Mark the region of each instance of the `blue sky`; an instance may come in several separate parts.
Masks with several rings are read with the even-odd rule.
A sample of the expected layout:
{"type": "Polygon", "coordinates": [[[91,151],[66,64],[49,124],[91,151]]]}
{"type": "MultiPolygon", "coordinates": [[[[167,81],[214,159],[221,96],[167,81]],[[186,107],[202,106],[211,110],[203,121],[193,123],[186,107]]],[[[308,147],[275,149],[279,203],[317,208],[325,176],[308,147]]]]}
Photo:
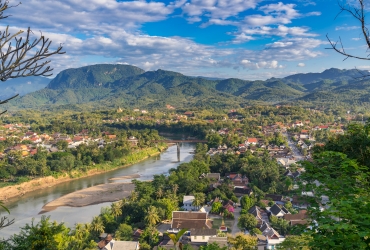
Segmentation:
{"type": "MultiPolygon", "coordinates": [[[[55,74],[64,69],[100,63],[118,63],[134,65],[147,70],[165,69],[179,72],[187,75],[247,79],[266,79],[272,77],[282,77],[296,73],[319,72],[332,67],[343,69],[370,69],[369,61],[350,59],[343,61],[344,57],[331,50],[327,50],[328,44],[326,33],[333,41],[341,37],[347,52],[362,56],[367,56],[365,42],[362,38],[359,24],[345,12],[335,18],[339,11],[337,0],[285,0],[281,1],[255,0],[175,0],[169,1],[87,0],[27,0],[17,7],[10,9],[7,14],[12,14],[9,18],[2,20],[3,28],[9,24],[11,31],[24,30],[30,26],[36,36],[40,31],[56,45],[62,43],[67,54],[53,57],[51,65],[55,68],[55,74]]],[[[346,1],[357,2],[354,0],[342,0],[346,1]]]]}

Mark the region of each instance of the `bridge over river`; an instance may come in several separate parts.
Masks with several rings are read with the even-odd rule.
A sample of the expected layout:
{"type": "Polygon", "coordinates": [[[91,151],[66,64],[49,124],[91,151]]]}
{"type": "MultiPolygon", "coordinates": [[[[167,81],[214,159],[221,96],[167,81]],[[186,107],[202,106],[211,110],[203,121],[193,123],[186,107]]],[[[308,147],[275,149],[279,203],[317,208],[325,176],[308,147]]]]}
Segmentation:
{"type": "Polygon", "coordinates": [[[152,142],[158,142],[173,143],[205,143],[208,141],[204,140],[194,139],[190,139],[188,140],[155,140],[152,142]]]}
{"type": "MultiPolygon", "coordinates": [[[[204,143],[208,141],[204,140],[194,139],[190,139],[188,140],[153,140],[153,142],[157,143],[159,142],[172,143],[177,145],[177,154],[178,162],[180,162],[180,143],[204,143]]],[[[189,152],[192,153],[194,152],[189,152]]]]}

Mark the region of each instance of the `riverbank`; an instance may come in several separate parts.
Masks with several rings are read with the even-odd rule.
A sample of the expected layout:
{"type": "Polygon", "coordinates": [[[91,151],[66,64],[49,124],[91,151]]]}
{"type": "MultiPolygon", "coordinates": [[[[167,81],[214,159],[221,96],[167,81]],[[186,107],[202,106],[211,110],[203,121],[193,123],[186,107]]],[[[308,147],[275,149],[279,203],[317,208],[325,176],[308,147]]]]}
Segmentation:
{"type": "Polygon", "coordinates": [[[121,168],[127,167],[153,156],[160,154],[165,148],[150,148],[139,151],[130,154],[128,158],[124,158],[119,161],[100,164],[96,164],[93,168],[85,172],[77,171],[62,174],[57,177],[51,176],[43,177],[39,178],[19,184],[0,188],[0,200],[4,202],[5,204],[12,199],[21,197],[27,193],[41,189],[46,189],[65,182],[95,175],[107,172],[121,168]]]}
{"type": "Polygon", "coordinates": [[[95,186],[74,192],[63,196],[44,205],[40,214],[52,211],[61,206],[78,207],[82,207],[101,203],[108,202],[113,202],[118,201],[129,196],[134,189],[135,185],[131,183],[109,183],[95,186]]]}

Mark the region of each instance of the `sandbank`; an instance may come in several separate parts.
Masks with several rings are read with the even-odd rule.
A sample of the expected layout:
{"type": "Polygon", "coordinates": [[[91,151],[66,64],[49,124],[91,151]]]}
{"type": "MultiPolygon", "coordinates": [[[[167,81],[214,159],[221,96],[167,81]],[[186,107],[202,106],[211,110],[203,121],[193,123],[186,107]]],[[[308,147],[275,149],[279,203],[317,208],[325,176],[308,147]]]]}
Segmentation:
{"type": "Polygon", "coordinates": [[[132,179],[136,178],[140,178],[140,174],[131,174],[133,175],[128,175],[124,176],[114,177],[109,179],[110,181],[119,180],[132,179]]]}
{"type": "Polygon", "coordinates": [[[111,202],[118,201],[124,198],[129,196],[134,189],[135,185],[131,183],[110,183],[106,184],[103,184],[84,189],[74,192],[70,193],[52,201],[43,206],[42,210],[40,214],[54,210],[61,206],[80,207],[107,202],[111,202]]]}

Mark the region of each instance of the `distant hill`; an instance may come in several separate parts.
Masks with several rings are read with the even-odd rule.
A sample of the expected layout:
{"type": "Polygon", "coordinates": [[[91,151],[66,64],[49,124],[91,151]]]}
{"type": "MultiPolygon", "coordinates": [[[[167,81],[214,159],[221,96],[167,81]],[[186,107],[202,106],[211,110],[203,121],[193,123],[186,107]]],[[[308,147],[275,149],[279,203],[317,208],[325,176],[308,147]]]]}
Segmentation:
{"type": "Polygon", "coordinates": [[[234,107],[259,103],[274,103],[294,101],[321,103],[325,102],[340,101],[345,103],[362,102],[369,102],[370,87],[369,81],[356,79],[361,74],[356,70],[350,70],[328,69],[321,73],[298,74],[279,79],[274,78],[263,81],[250,81],[233,78],[227,79],[214,79],[199,77],[186,76],[181,73],[163,70],[145,71],[134,66],[124,65],[98,64],[74,69],[68,69],[61,72],[44,88],[26,95],[11,103],[18,108],[48,108],[58,105],[65,105],[69,106],[82,105],[98,108],[102,106],[109,107],[119,106],[150,108],[164,108],[167,103],[179,108],[198,107],[234,107]]]}
{"type": "Polygon", "coordinates": [[[303,84],[304,85],[329,79],[332,81],[353,80],[360,77],[364,75],[368,75],[370,73],[367,71],[351,69],[353,70],[344,70],[333,68],[325,70],[321,73],[315,73],[297,74],[282,78],[286,81],[303,84]]]}

